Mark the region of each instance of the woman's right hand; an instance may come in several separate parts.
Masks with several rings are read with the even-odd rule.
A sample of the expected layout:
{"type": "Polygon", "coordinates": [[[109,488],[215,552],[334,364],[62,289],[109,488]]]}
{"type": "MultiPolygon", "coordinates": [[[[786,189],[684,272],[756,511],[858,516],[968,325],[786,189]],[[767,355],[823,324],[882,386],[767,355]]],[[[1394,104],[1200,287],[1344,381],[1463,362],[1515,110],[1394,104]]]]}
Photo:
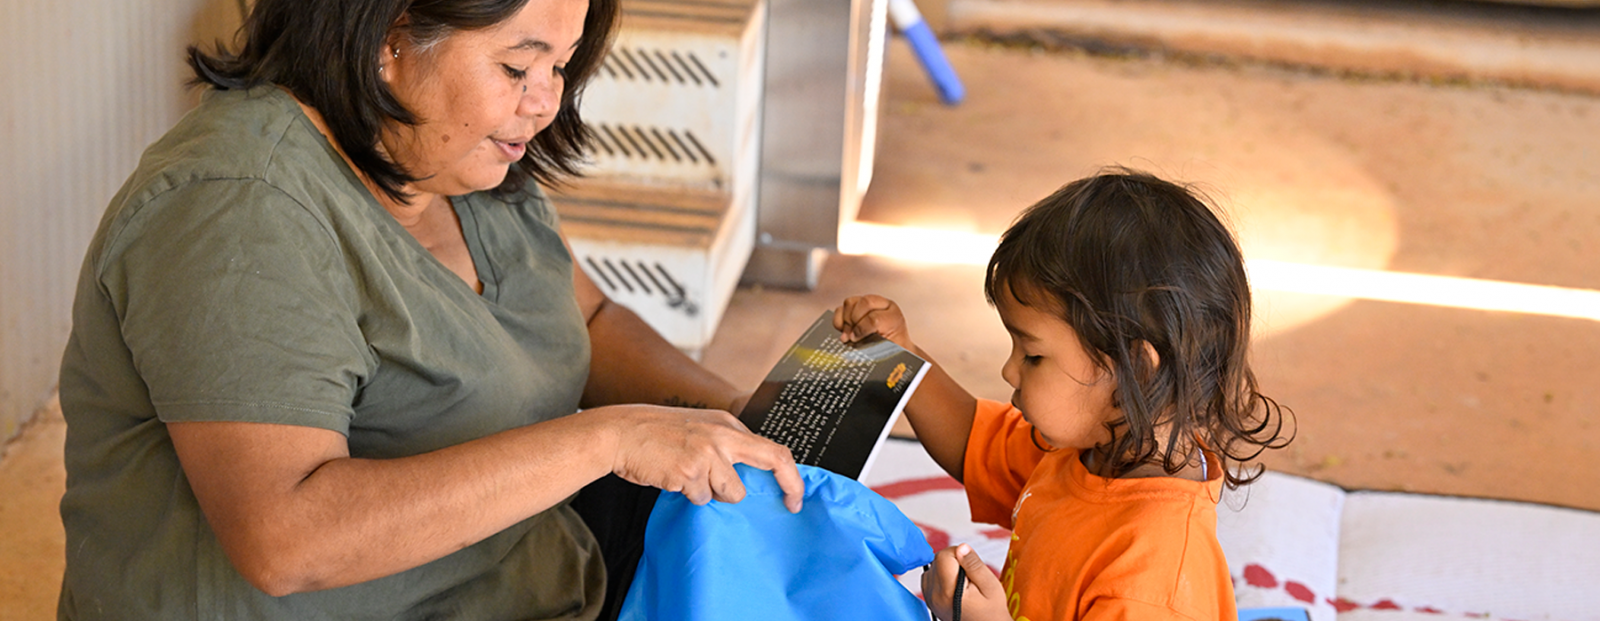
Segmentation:
{"type": "Polygon", "coordinates": [[[893,342],[908,350],[916,351],[907,331],[905,319],[901,310],[895,302],[881,296],[870,295],[847,297],[835,311],[833,318],[833,326],[842,332],[842,340],[847,343],[857,342],[875,334],[893,342]]]}
{"type": "Polygon", "coordinates": [[[745,489],[733,464],[740,463],[773,472],[785,496],[784,503],[791,513],[799,513],[804,495],[804,484],[788,448],[752,433],[734,416],[724,411],[638,405],[596,408],[613,412],[617,443],[612,469],[618,476],[633,483],[684,494],[692,502],[700,506],[712,500],[735,503],[745,498],[745,489]]]}

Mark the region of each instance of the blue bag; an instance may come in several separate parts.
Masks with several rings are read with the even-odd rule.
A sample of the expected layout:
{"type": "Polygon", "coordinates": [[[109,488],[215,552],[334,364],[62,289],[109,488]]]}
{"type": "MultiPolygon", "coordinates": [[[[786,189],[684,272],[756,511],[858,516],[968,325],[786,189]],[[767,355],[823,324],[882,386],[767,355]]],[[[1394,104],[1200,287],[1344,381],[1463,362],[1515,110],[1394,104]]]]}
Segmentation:
{"type": "Polygon", "coordinates": [[[714,502],[698,507],[678,493],[661,493],[647,523],[643,555],[619,616],[621,621],[777,621],[870,619],[876,621],[926,621],[931,617],[924,603],[897,582],[895,576],[933,561],[933,553],[920,529],[891,503],[855,480],[810,466],[798,467],[807,487],[802,512],[791,515],[782,503],[782,492],[771,472],[739,465],[739,472],[748,496],[737,504],[714,502]]]}

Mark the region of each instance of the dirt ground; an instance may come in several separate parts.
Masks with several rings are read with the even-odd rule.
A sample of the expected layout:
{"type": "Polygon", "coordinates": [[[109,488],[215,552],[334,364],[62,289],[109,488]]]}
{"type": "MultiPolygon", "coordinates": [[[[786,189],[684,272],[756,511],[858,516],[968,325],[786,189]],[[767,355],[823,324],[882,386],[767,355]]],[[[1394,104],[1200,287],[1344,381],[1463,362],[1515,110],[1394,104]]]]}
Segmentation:
{"type": "MultiPolygon", "coordinates": [[[[945,46],[970,95],[960,107],[941,106],[911,55],[892,46],[876,173],[858,219],[873,222],[998,234],[1019,210],[1069,181],[1108,165],[1125,165],[1200,184],[1232,218],[1248,255],[1258,258],[1600,290],[1600,98],[1499,86],[1365,79],[1247,65],[1215,65],[1040,51],[970,41],[945,46]]],[[[1294,409],[1299,433],[1291,447],[1265,459],[1269,467],[1346,486],[1523,500],[1600,510],[1600,323],[1593,321],[1259,291],[1254,364],[1264,392],[1294,409]]],[[[742,383],[755,383],[792,335],[846,295],[873,291],[896,299],[906,308],[915,338],[974,393],[1000,399],[1010,396],[997,371],[1010,345],[981,294],[981,268],[907,263],[876,257],[831,257],[816,292],[740,290],[704,360],[742,383]]]]}

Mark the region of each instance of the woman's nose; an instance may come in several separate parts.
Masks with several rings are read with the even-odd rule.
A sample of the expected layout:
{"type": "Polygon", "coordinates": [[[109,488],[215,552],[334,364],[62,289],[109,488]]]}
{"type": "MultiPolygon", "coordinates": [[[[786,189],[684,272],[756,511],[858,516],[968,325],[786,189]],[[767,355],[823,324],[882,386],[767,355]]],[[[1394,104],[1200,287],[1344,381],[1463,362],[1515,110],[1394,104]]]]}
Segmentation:
{"type": "Polygon", "coordinates": [[[559,110],[562,92],[562,83],[557,77],[529,84],[519,103],[518,114],[525,116],[530,116],[546,120],[553,118],[559,110]]]}

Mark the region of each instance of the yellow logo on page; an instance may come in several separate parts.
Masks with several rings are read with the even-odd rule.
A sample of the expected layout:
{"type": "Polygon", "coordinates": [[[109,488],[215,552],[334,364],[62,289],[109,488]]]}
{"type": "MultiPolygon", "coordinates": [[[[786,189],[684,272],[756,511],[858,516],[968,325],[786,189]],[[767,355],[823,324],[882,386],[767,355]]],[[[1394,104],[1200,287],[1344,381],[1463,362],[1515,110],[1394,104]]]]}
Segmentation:
{"type": "Polygon", "coordinates": [[[889,388],[895,388],[899,382],[903,379],[908,369],[906,363],[899,363],[888,376],[886,384],[889,388]]]}

